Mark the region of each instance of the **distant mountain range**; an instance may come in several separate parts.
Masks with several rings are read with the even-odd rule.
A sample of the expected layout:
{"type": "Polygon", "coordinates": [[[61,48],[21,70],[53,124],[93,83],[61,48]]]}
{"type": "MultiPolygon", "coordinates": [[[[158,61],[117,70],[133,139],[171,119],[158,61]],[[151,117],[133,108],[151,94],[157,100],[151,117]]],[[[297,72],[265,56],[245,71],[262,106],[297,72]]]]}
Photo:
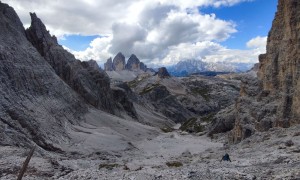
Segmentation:
{"type": "Polygon", "coordinates": [[[225,73],[234,72],[244,72],[249,70],[253,67],[254,63],[224,63],[226,62],[211,63],[205,62],[201,60],[185,60],[177,63],[176,65],[170,66],[167,68],[169,72],[172,76],[176,76],[180,77],[183,76],[187,76],[191,74],[201,74],[206,75],[206,73],[211,74],[225,73]]]}

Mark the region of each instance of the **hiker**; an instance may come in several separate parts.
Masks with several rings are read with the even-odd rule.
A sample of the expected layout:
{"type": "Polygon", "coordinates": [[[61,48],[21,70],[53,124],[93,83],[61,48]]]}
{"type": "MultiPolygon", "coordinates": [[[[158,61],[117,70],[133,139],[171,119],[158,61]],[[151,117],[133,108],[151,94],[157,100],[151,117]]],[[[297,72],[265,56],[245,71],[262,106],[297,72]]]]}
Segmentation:
{"type": "Polygon", "coordinates": [[[230,161],[231,162],[230,158],[228,153],[227,153],[222,157],[221,161],[230,161]]]}

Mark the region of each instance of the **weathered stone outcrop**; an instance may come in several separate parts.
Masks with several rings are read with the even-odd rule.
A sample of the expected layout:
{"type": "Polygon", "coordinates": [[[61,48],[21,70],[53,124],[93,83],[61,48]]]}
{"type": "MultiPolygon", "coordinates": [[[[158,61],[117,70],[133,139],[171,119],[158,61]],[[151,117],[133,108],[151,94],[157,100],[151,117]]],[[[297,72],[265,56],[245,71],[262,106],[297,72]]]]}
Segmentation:
{"type": "Polygon", "coordinates": [[[186,121],[187,120],[192,117],[193,114],[186,109],[183,105],[179,103],[174,95],[171,95],[167,88],[165,86],[157,84],[152,84],[147,87],[145,87],[143,91],[139,94],[141,95],[145,98],[149,100],[148,104],[149,103],[151,102],[157,111],[160,112],[164,115],[172,120],[177,123],[181,123],[186,121]]]}
{"type": "Polygon", "coordinates": [[[120,87],[114,87],[113,90],[113,96],[116,102],[117,102],[119,106],[118,108],[123,110],[125,112],[131,117],[135,119],[138,119],[138,115],[134,107],[132,102],[129,99],[127,93],[125,89],[121,88],[122,86],[120,87]]]}
{"type": "Polygon", "coordinates": [[[113,70],[113,65],[112,58],[107,59],[107,61],[108,62],[104,63],[104,70],[107,71],[113,71],[114,69],[113,70]]]}
{"type": "Polygon", "coordinates": [[[110,88],[110,84],[109,79],[105,72],[101,71],[95,68],[95,66],[91,67],[89,63],[79,61],[75,59],[75,57],[58,44],[56,38],[50,35],[45,26],[41,21],[34,12],[30,14],[32,20],[31,25],[26,31],[27,38],[32,44],[47,61],[52,67],[55,71],[57,75],[63,79],[66,83],[85,99],[85,101],[95,107],[113,114],[117,114],[116,108],[116,104],[112,96],[112,92],[110,88]]]}
{"type": "Polygon", "coordinates": [[[300,2],[297,0],[279,0],[277,13],[273,22],[271,31],[269,32],[267,44],[267,53],[259,56],[259,64],[258,79],[246,79],[241,88],[241,94],[236,105],[237,112],[237,116],[234,128],[230,136],[230,140],[233,142],[238,142],[250,136],[257,131],[266,131],[273,127],[289,127],[300,122],[300,77],[300,2]]]}
{"type": "Polygon", "coordinates": [[[120,52],[114,57],[113,62],[113,69],[116,71],[121,71],[125,69],[125,56],[120,52]]]}

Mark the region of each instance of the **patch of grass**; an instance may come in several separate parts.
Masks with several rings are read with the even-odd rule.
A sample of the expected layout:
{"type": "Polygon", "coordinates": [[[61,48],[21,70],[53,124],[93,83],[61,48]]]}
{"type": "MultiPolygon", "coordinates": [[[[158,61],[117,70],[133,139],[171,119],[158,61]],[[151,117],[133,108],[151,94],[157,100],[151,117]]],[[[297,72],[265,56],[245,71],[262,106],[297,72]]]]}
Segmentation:
{"type": "Polygon", "coordinates": [[[187,121],[182,124],[179,129],[183,131],[186,131],[191,125],[195,124],[195,123],[197,120],[197,118],[193,118],[195,117],[191,118],[187,121]]]}
{"type": "Polygon", "coordinates": [[[228,85],[237,91],[240,91],[240,88],[236,86],[231,84],[232,85],[228,85]]]}
{"type": "Polygon", "coordinates": [[[206,123],[212,122],[214,117],[215,113],[212,113],[208,114],[208,115],[201,118],[201,120],[204,122],[208,122],[206,123]]]}
{"type": "Polygon", "coordinates": [[[137,87],[137,86],[139,82],[137,79],[132,80],[134,81],[127,82],[127,84],[130,88],[134,88],[137,87]]]}
{"type": "Polygon", "coordinates": [[[194,87],[196,88],[193,88],[192,87],[191,92],[196,95],[200,95],[207,101],[211,100],[210,99],[209,90],[210,89],[206,88],[194,87]]]}
{"type": "Polygon", "coordinates": [[[197,133],[199,132],[203,132],[204,128],[202,125],[197,123],[197,118],[192,118],[190,119],[184,123],[183,123],[179,129],[183,131],[193,132],[197,133]]]}
{"type": "Polygon", "coordinates": [[[127,84],[130,88],[134,88],[138,86],[138,84],[150,76],[145,76],[143,77],[137,77],[133,80],[129,82],[127,82],[127,84]]]}
{"type": "Polygon", "coordinates": [[[160,129],[165,133],[173,132],[175,130],[172,128],[168,127],[164,127],[160,129]]]}
{"type": "Polygon", "coordinates": [[[170,162],[166,162],[166,165],[169,167],[180,167],[184,165],[180,162],[178,161],[172,161],[170,162]]]}
{"type": "Polygon", "coordinates": [[[99,169],[105,168],[106,169],[111,170],[115,168],[120,167],[120,165],[118,164],[100,164],[99,167],[99,169]]]}
{"type": "Polygon", "coordinates": [[[151,91],[156,87],[157,87],[161,84],[152,84],[152,85],[143,89],[143,90],[138,94],[143,95],[150,92],[151,91]]]}

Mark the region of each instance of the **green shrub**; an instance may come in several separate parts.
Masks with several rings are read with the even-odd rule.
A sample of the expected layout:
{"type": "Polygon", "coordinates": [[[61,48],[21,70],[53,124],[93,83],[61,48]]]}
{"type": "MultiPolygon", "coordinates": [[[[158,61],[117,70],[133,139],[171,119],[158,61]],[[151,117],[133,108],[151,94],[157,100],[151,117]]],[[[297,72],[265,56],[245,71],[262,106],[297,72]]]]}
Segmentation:
{"type": "Polygon", "coordinates": [[[197,123],[197,118],[193,117],[194,118],[190,118],[189,120],[182,124],[180,128],[179,129],[183,131],[191,131],[196,133],[201,132],[205,131],[204,130],[204,128],[201,124],[197,123]]]}
{"type": "Polygon", "coordinates": [[[152,84],[151,86],[147,87],[146,87],[138,94],[142,95],[148,93],[154,89],[154,88],[159,86],[161,84],[152,84]]]}
{"type": "Polygon", "coordinates": [[[192,88],[191,91],[194,95],[200,95],[207,101],[211,100],[210,99],[209,90],[210,89],[206,88],[194,87],[196,88],[192,88]]]}
{"type": "Polygon", "coordinates": [[[238,87],[234,85],[230,84],[232,85],[229,85],[229,86],[237,91],[240,91],[240,87],[238,87]]]}
{"type": "Polygon", "coordinates": [[[212,122],[212,121],[214,117],[215,113],[211,113],[207,115],[201,118],[201,120],[204,122],[208,122],[206,123],[212,122]]]}
{"type": "Polygon", "coordinates": [[[99,169],[105,168],[106,169],[111,170],[115,168],[121,166],[118,164],[100,164],[99,167],[99,169]]]}
{"type": "Polygon", "coordinates": [[[170,162],[166,162],[166,165],[169,167],[179,167],[184,165],[180,162],[178,161],[172,161],[170,162]]]}
{"type": "Polygon", "coordinates": [[[175,130],[172,128],[168,127],[164,127],[160,129],[165,133],[173,132],[175,130]]]}

